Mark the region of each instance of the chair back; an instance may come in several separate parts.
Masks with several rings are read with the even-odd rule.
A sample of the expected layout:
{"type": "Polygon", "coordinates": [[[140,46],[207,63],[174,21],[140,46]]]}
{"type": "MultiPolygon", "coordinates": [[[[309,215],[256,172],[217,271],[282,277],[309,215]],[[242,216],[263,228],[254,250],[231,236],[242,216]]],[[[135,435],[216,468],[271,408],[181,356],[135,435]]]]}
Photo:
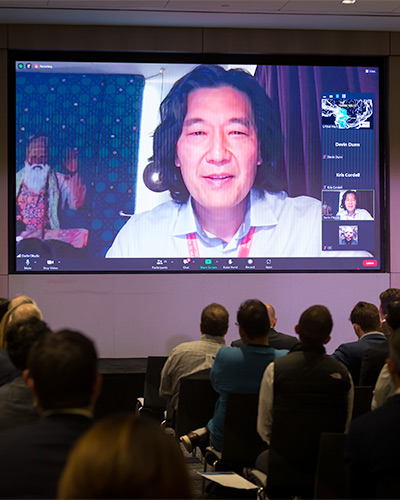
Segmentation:
{"type": "Polygon", "coordinates": [[[352,417],[353,419],[367,412],[371,411],[371,406],[373,394],[373,386],[354,386],[354,393],[353,412],[352,417]]]}
{"type": "Polygon", "coordinates": [[[317,467],[315,486],[315,499],[325,499],[340,500],[349,498],[348,483],[347,473],[344,461],[344,452],[347,439],[347,435],[343,433],[321,433],[317,467]]]}
{"type": "Polygon", "coordinates": [[[193,430],[206,425],[213,416],[216,402],[218,398],[218,394],[212,387],[210,379],[210,369],[206,369],[183,378],[180,380],[179,399],[175,425],[176,435],[181,436],[186,434],[193,430]]]}
{"type": "Polygon", "coordinates": [[[324,409],[317,407],[292,410],[285,408],[274,408],[267,478],[267,495],[269,499],[298,497],[313,498],[320,437],[322,432],[344,432],[346,417],[345,409],[335,411],[332,407],[324,409]]]}
{"type": "Polygon", "coordinates": [[[138,404],[137,410],[140,415],[153,417],[160,421],[164,420],[164,413],[167,408],[167,404],[165,400],[159,396],[159,391],[162,369],[167,359],[167,356],[149,356],[147,359],[147,366],[144,385],[143,404],[138,404]]]}
{"type": "Polygon", "coordinates": [[[229,394],[228,398],[225,418],[221,462],[229,464],[234,468],[238,467],[242,468],[255,466],[255,461],[259,454],[267,448],[266,444],[261,438],[257,432],[258,394],[229,394]]]}

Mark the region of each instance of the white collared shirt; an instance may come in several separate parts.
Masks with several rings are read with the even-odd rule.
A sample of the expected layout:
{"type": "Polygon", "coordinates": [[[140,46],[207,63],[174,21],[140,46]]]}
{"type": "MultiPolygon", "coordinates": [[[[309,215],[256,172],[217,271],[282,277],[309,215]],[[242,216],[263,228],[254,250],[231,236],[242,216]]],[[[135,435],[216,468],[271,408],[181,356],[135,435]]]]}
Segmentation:
{"type": "Polygon", "coordinates": [[[149,211],[132,216],[119,232],[105,257],[190,257],[188,246],[187,235],[195,233],[200,257],[237,257],[242,239],[253,226],[255,231],[249,253],[249,257],[307,257],[366,256],[371,255],[364,251],[344,252],[323,252],[321,240],[321,202],[311,197],[303,196],[292,198],[282,191],[277,193],[265,192],[264,196],[253,189],[250,194],[249,206],[244,220],[237,232],[228,243],[204,231],[195,216],[190,198],[183,204],[170,201],[160,205],[149,211]]]}

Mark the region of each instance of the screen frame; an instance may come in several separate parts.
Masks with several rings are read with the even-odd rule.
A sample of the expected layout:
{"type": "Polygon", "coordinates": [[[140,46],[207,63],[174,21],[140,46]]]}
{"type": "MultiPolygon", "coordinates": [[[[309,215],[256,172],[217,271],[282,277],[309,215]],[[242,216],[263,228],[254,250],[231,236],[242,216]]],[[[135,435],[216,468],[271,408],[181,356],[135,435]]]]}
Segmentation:
{"type": "Polygon", "coordinates": [[[314,55],[310,54],[258,54],[151,52],[120,51],[110,52],[104,51],[50,50],[9,50],[8,55],[8,111],[7,115],[8,131],[8,262],[9,274],[23,275],[86,274],[209,274],[231,274],[250,273],[246,270],[227,270],[223,271],[195,270],[178,271],[174,270],[89,270],[23,271],[17,270],[16,231],[15,221],[16,217],[15,191],[16,187],[16,132],[15,128],[16,118],[16,78],[15,63],[20,60],[75,62],[144,63],[161,63],[260,65],[331,66],[373,66],[379,68],[379,126],[378,133],[379,155],[379,207],[379,219],[380,269],[322,269],[252,270],[250,274],[259,273],[341,273],[345,272],[360,273],[381,273],[388,272],[387,265],[390,261],[390,245],[388,189],[389,182],[388,165],[386,161],[388,157],[388,141],[386,140],[388,127],[388,108],[387,97],[388,71],[387,56],[314,55]]]}

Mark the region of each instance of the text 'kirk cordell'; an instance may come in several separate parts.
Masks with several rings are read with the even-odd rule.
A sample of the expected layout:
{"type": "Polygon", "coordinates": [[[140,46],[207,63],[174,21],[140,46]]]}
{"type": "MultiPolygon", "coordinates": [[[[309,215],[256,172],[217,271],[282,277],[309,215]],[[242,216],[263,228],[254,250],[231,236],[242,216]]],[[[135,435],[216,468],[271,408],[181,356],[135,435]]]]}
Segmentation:
{"type": "Polygon", "coordinates": [[[360,143],[344,142],[335,142],[335,147],[359,147],[361,146],[360,143]]]}
{"type": "Polygon", "coordinates": [[[347,173],[341,173],[337,172],[336,175],[336,177],[360,177],[360,172],[355,173],[351,173],[345,172],[347,173]]]}

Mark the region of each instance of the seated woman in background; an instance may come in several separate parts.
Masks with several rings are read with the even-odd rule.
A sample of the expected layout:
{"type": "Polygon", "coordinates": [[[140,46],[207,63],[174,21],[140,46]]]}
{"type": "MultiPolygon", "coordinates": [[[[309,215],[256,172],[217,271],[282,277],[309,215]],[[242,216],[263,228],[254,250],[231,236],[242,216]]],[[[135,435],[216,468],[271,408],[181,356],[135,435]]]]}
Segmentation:
{"type": "Polygon", "coordinates": [[[191,484],[182,453],[177,442],[160,427],[154,423],[130,414],[113,414],[95,423],[89,431],[79,439],[70,454],[59,483],[58,499],[186,499],[192,497],[191,484]]]}
{"type": "Polygon", "coordinates": [[[367,210],[361,208],[357,208],[358,201],[356,191],[348,190],[343,194],[341,202],[340,209],[337,214],[341,220],[374,220],[370,214],[367,210]]]}

